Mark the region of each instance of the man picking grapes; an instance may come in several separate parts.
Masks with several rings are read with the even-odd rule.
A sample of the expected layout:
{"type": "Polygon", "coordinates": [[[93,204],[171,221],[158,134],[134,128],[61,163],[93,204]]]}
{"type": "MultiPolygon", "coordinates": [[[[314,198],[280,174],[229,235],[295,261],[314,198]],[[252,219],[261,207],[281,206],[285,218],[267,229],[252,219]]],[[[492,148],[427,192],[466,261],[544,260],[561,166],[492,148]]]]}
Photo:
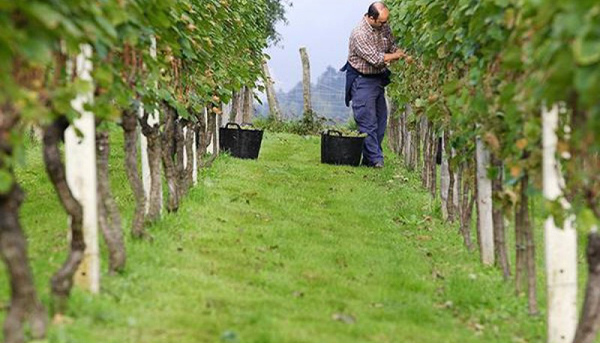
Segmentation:
{"type": "Polygon", "coordinates": [[[363,149],[363,165],[382,169],[384,165],[384,158],[382,150],[382,142],[384,138],[387,122],[388,112],[385,97],[385,88],[390,82],[390,72],[387,65],[403,58],[409,63],[413,60],[397,47],[388,24],[389,11],[383,2],[375,2],[370,7],[359,24],[353,31],[350,38],[348,62],[342,70],[346,72],[346,105],[349,106],[351,100],[355,120],[361,133],[367,134],[363,149]]]}

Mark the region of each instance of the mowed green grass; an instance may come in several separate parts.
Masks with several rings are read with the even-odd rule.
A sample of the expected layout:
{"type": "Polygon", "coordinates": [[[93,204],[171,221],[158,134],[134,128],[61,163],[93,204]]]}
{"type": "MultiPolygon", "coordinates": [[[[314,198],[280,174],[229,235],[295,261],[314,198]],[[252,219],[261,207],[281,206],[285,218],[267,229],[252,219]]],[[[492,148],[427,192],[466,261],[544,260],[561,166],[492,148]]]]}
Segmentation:
{"type": "MultiPolygon", "coordinates": [[[[398,161],[390,157],[384,170],[320,165],[320,142],[318,138],[266,133],[259,161],[243,161],[224,156],[201,175],[200,182],[185,199],[179,213],[165,215],[161,221],[149,229],[154,238],[153,242],[133,242],[128,235],[133,202],[124,172],[121,133],[115,131],[111,164],[113,189],[124,216],[127,233],[128,264],[124,275],[108,276],[104,259],[101,295],[92,296],[78,290],[73,293],[67,318],[51,326],[48,341],[81,343],[238,342],[542,342],[545,336],[544,317],[528,317],[525,299],[515,297],[512,284],[502,282],[499,270],[481,267],[477,255],[465,251],[456,227],[443,225],[439,219],[439,206],[423,191],[416,176],[402,169],[398,161]]],[[[40,146],[32,145],[28,150],[26,169],[19,171],[19,177],[28,194],[22,213],[22,221],[29,239],[30,255],[38,289],[44,303],[48,305],[49,279],[65,258],[67,220],[47,179],[40,156],[40,146]]],[[[9,291],[5,271],[0,269],[0,304],[9,301],[9,291]]]]}

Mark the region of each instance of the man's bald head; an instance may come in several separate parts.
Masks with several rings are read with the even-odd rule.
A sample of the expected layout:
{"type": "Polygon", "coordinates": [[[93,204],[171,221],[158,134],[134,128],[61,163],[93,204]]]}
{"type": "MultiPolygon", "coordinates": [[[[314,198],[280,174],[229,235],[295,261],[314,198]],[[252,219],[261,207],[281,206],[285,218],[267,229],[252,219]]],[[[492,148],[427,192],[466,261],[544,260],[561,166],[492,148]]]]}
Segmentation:
{"type": "Polygon", "coordinates": [[[377,20],[382,13],[383,12],[389,12],[387,7],[383,2],[379,1],[377,1],[370,5],[368,10],[367,15],[368,16],[376,20],[377,20]]]}
{"type": "Polygon", "coordinates": [[[383,2],[379,1],[370,5],[366,16],[371,26],[377,29],[379,29],[387,23],[389,15],[389,11],[386,5],[383,2]]]}

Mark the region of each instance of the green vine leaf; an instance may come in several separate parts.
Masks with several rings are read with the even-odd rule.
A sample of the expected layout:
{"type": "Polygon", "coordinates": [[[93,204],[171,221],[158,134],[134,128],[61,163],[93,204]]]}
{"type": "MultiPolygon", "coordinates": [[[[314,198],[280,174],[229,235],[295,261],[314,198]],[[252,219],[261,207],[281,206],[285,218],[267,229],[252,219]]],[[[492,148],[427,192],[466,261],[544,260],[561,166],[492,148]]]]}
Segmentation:
{"type": "Polygon", "coordinates": [[[13,176],[7,170],[1,169],[0,170],[0,194],[5,194],[9,192],[13,186],[14,180],[13,176]]]}

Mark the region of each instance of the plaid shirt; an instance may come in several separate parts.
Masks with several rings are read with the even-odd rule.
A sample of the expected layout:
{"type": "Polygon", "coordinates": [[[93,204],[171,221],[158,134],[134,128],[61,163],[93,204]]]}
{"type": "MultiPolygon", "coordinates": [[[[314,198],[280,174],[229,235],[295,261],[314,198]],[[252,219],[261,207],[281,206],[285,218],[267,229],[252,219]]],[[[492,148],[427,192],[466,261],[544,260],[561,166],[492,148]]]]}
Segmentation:
{"type": "Polygon", "coordinates": [[[394,37],[392,35],[391,30],[388,24],[383,25],[381,29],[375,29],[369,24],[365,16],[360,24],[352,31],[349,44],[349,53],[348,62],[362,74],[380,74],[384,72],[387,67],[384,61],[384,54],[393,53],[397,50],[394,37]]]}

